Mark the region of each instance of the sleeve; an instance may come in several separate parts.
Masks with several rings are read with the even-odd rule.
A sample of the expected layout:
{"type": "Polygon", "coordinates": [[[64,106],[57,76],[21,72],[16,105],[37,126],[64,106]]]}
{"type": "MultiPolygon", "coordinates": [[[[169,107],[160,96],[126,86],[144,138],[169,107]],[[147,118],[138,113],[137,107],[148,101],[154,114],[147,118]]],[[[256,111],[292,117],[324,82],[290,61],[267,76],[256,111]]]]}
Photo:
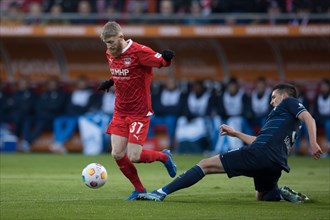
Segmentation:
{"type": "Polygon", "coordinates": [[[297,119],[299,115],[304,111],[306,111],[306,109],[302,103],[297,99],[292,98],[288,98],[284,101],[286,101],[286,105],[288,109],[291,114],[295,115],[295,116],[297,119]]]}
{"type": "Polygon", "coordinates": [[[160,53],[154,51],[150,48],[146,46],[142,45],[140,45],[140,49],[138,53],[139,60],[142,65],[150,67],[159,67],[157,68],[169,66],[171,62],[167,62],[165,61],[160,53]]]}

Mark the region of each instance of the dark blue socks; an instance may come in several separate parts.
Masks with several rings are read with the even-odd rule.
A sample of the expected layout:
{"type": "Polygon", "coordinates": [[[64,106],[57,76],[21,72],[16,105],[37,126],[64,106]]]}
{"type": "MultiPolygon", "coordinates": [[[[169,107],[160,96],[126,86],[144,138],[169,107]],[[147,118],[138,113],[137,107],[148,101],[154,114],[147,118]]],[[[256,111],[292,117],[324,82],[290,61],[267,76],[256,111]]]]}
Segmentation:
{"type": "Polygon", "coordinates": [[[195,165],[195,166],[180,175],[170,183],[166,186],[162,188],[162,191],[166,193],[167,195],[172,193],[178,190],[189,187],[193,185],[202,179],[205,175],[202,169],[197,165],[195,165]]]}
{"type": "Polygon", "coordinates": [[[280,191],[277,185],[270,191],[269,190],[266,194],[265,193],[261,199],[263,201],[279,201],[281,200],[280,191]]]}

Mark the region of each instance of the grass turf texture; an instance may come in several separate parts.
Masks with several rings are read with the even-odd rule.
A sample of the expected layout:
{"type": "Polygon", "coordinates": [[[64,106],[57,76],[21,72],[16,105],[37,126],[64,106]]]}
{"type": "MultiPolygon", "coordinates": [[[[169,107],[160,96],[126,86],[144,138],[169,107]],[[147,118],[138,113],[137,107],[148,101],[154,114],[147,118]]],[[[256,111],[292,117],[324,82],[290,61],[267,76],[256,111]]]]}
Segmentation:
{"type": "MultiPolygon", "coordinates": [[[[192,187],[177,192],[167,197],[164,202],[132,201],[122,201],[130,194],[133,189],[127,179],[122,175],[109,154],[94,156],[86,156],[79,154],[71,154],[62,156],[49,154],[0,154],[1,163],[0,178],[0,220],[19,219],[153,219],[255,219],[330,219],[330,185],[329,158],[315,161],[309,157],[292,157],[288,160],[292,170],[290,174],[283,173],[280,182],[280,186],[287,185],[308,195],[311,200],[303,204],[293,204],[286,202],[256,202],[252,179],[244,177],[229,179],[224,174],[210,175],[192,187]],[[109,175],[107,184],[99,189],[90,189],[83,185],[81,178],[81,172],[84,167],[91,162],[99,162],[105,166],[109,175]]],[[[141,178],[148,190],[156,189],[172,180],[161,163],[136,164],[141,178]]],[[[175,155],[174,158],[178,166],[178,175],[201,160],[202,156],[175,155]]]]}

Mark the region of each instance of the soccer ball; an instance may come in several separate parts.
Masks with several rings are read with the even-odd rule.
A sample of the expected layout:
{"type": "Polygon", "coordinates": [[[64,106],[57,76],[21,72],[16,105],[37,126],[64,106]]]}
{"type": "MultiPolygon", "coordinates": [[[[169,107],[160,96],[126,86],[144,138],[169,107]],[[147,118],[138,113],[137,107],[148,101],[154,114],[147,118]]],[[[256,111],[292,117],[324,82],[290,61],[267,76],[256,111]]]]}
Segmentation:
{"type": "Polygon", "coordinates": [[[84,168],[82,172],[82,180],[85,185],[91,188],[96,189],[101,187],[106,183],[107,179],[107,172],[106,170],[101,164],[97,163],[91,163],[84,168]]]}

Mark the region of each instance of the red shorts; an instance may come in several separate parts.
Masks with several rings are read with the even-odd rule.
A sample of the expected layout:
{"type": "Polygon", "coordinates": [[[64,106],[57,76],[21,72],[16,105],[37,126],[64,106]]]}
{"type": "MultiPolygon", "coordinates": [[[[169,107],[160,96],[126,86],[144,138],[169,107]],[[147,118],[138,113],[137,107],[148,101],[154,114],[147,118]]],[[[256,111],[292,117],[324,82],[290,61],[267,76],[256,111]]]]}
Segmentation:
{"type": "Polygon", "coordinates": [[[107,129],[106,133],[111,134],[113,134],[121,136],[128,138],[128,142],[131,143],[140,144],[138,145],[143,145],[147,137],[150,123],[150,117],[139,117],[119,116],[115,114],[114,115],[107,129]]]}

